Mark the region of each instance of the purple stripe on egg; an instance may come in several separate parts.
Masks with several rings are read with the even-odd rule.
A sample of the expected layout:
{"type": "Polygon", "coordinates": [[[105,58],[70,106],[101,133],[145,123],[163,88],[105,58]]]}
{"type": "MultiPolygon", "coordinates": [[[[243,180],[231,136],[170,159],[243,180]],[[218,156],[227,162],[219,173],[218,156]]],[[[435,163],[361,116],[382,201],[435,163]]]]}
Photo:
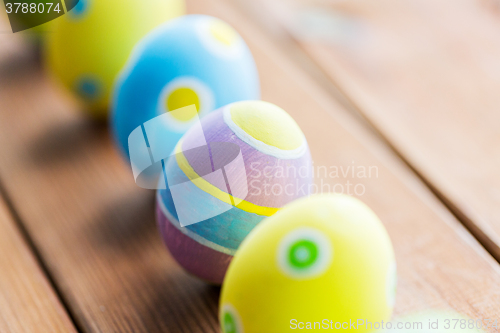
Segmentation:
{"type": "Polygon", "coordinates": [[[210,283],[221,285],[229,264],[231,262],[232,256],[216,251],[195,241],[177,229],[168,219],[157,204],[156,210],[158,225],[164,241],[174,259],[188,272],[210,283]]]}
{"type": "MultiPolygon", "coordinates": [[[[246,182],[248,187],[248,194],[246,198],[240,198],[260,206],[278,208],[296,199],[310,194],[312,180],[311,175],[311,159],[309,149],[300,157],[296,159],[281,159],[263,153],[247,144],[237,137],[224,121],[222,109],[218,109],[201,119],[204,133],[190,131],[183,138],[182,147],[192,147],[194,141],[199,142],[199,136],[204,134],[206,142],[210,144],[211,149],[199,149],[202,154],[187,151],[186,158],[194,170],[199,174],[206,174],[208,168],[225,166],[225,172],[236,176],[232,186],[237,187],[246,182]],[[217,142],[227,142],[235,144],[240,147],[244,162],[246,174],[240,170],[233,169],[239,164],[227,165],[234,154],[222,149],[213,150],[217,142]]],[[[227,193],[227,188],[218,188],[227,193]]]]}

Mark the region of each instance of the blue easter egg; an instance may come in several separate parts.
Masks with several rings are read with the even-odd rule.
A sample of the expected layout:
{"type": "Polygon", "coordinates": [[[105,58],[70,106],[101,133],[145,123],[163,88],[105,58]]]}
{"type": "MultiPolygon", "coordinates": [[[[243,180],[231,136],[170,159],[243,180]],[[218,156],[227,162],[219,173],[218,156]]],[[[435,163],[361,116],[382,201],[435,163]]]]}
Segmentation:
{"type": "Polygon", "coordinates": [[[258,74],[252,54],[244,41],[238,33],[226,23],[214,17],[202,15],[188,15],[170,21],[159,27],[146,36],[135,48],[115,84],[111,117],[111,124],[114,137],[124,155],[129,158],[128,140],[130,133],[139,126],[155,117],[168,114],[173,116],[162,117],[161,128],[155,137],[161,137],[162,151],[171,151],[184,133],[199,118],[176,113],[168,113],[182,107],[195,104],[200,117],[220,107],[236,101],[260,99],[260,92],[258,74]]]}

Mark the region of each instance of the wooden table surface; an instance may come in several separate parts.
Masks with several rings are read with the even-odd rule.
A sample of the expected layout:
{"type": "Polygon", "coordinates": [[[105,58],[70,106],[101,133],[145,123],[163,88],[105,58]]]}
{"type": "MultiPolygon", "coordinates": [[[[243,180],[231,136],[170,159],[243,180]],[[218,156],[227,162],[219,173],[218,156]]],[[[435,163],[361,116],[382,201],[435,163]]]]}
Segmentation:
{"type": "MultiPolygon", "coordinates": [[[[359,197],[377,213],[388,230],[396,252],[399,276],[395,318],[428,309],[451,309],[475,319],[500,319],[500,177],[497,171],[500,164],[500,92],[500,15],[494,1],[440,0],[321,1],[257,0],[250,2],[223,0],[188,0],[188,12],[214,15],[228,22],[242,34],[254,54],[260,74],[263,99],[283,107],[297,121],[308,139],[315,166],[360,166],[378,170],[372,177],[315,178],[318,184],[357,184],[365,190],[359,197]]],[[[0,33],[0,332],[219,332],[217,312],[219,289],[187,275],[173,260],[161,242],[154,220],[154,193],[137,187],[127,166],[114,148],[106,127],[87,120],[75,102],[44,73],[18,35],[0,33]]]]}

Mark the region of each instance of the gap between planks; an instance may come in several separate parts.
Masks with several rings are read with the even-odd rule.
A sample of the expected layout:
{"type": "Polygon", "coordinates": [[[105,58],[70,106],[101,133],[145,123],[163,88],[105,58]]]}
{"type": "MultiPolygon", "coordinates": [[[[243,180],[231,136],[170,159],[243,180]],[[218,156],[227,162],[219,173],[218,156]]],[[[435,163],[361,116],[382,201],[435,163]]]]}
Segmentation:
{"type": "Polygon", "coordinates": [[[0,331],[13,333],[32,332],[62,333],[64,332],[73,333],[77,332],[72,318],[48,272],[21,224],[16,221],[17,217],[10,204],[0,184],[0,239],[4,238],[0,243],[0,331]]]}

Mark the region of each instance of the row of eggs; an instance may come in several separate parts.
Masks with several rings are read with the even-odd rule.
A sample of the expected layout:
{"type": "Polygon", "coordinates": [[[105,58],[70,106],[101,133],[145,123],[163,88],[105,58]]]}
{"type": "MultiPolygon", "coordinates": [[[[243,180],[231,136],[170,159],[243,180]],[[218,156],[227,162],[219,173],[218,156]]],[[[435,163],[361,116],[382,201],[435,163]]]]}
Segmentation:
{"type": "Polygon", "coordinates": [[[311,159],[305,136],[293,119],[283,109],[260,100],[259,81],[256,66],[249,49],[239,34],[224,21],[205,15],[183,15],[185,6],[181,0],[107,1],[81,0],[72,11],[54,21],[47,42],[47,59],[50,70],[67,88],[79,96],[94,117],[105,118],[110,108],[109,118],[115,140],[123,154],[129,159],[129,136],[136,129],[157,116],[169,114],[161,126],[163,149],[176,151],[162,166],[167,174],[180,175],[196,186],[185,186],[176,198],[170,181],[157,191],[157,218],[160,231],[171,254],[188,272],[213,284],[223,284],[220,302],[220,322],[224,332],[279,332],[287,330],[289,318],[306,317],[312,319],[331,318],[341,321],[357,318],[376,321],[387,320],[391,315],[395,297],[396,267],[391,242],[382,224],[372,211],[357,199],[340,195],[323,195],[304,198],[296,188],[312,183],[311,172],[289,174],[285,177],[265,177],[263,169],[269,166],[311,170],[311,159]],[[226,169],[224,183],[205,176],[208,162],[201,157],[209,156],[212,172],[233,161],[231,149],[221,148],[217,154],[213,148],[219,143],[232,144],[240,155],[245,179],[235,176],[235,186],[228,190],[227,176],[233,171],[226,169]],[[245,191],[243,198],[236,195],[251,178],[292,190],[281,194],[245,191]],[[232,208],[200,222],[182,226],[180,209],[201,216],[223,202],[232,208]],[[172,111],[195,104],[198,118],[172,111]],[[193,148],[192,144],[201,140],[206,144],[207,150],[193,148]],[[193,130],[193,124],[200,117],[202,132],[193,130]],[[213,166],[222,161],[217,169],[213,166]]]}

